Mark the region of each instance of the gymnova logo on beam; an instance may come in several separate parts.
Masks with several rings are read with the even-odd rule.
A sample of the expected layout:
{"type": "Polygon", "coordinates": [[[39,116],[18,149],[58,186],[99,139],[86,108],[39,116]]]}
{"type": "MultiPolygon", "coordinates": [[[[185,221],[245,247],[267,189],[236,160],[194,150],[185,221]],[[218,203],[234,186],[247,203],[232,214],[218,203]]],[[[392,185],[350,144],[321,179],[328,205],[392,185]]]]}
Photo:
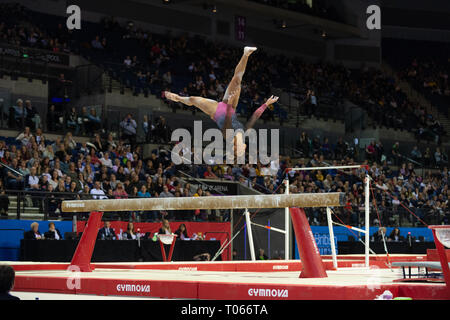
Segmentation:
{"type": "Polygon", "coordinates": [[[286,289],[263,289],[251,288],[247,291],[249,296],[260,297],[277,297],[288,298],[288,290],[286,289]]]}
{"type": "Polygon", "coordinates": [[[117,287],[116,285],[117,292],[140,292],[149,293],[150,291],[150,285],[142,285],[136,284],[138,285],[122,284],[117,284],[117,287]]]}
{"type": "Polygon", "coordinates": [[[70,203],[66,203],[66,206],[72,208],[82,208],[86,205],[84,203],[80,202],[81,203],[75,202],[71,202],[73,203],[68,202],[70,203]]]}

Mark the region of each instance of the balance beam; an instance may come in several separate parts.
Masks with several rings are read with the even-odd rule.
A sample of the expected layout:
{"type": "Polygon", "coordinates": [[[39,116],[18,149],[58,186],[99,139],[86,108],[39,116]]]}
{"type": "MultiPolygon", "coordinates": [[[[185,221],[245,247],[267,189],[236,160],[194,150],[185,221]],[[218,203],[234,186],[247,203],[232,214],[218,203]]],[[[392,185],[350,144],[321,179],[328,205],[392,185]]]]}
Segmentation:
{"type": "Polygon", "coordinates": [[[313,207],[332,207],[344,205],[344,193],[310,193],[306,194],[298,194],[256,195],[222,196],[186,197],[158,198],[113,199],[95,200],[74,200],[62,202],[62,212],[88,212],[99,211],[106,212],[129,211],[170,210],[222,209],[268,208],[275,208],[298,207],[302,208],[313,207]]]}

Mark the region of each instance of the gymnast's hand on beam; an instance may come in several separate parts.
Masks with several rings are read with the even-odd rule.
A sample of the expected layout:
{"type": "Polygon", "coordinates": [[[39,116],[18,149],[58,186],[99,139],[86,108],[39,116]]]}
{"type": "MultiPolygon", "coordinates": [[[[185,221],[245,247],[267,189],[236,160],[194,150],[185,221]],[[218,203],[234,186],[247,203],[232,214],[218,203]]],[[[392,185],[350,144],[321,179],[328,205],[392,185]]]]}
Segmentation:
{"type": "Polygon", "coordinates": [[[266,104],[268,106],[278,101],[279,97],[277,96],[273,96],[273,95],[267,99],[266,104]]]}

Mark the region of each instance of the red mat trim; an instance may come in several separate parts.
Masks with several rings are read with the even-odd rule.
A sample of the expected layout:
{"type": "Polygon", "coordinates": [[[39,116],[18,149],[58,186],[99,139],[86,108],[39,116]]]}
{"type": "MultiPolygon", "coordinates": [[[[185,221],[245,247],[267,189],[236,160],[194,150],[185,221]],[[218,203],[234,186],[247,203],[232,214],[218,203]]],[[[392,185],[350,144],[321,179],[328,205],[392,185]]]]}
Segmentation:
{"type": "MultiPolygon", "coordinates": [[[[97,269],[123,269],[166,270],[204,271],[242,272],[264,272],[287,271],[302,271],[302,265],[300,261],[290,261],[286,262],[282,260],[274,260],[269,262],[262,262],[258,261],[252,262],[203,262],[181,263],[177,262],[144,264],[136,263],[122,263],[118,264],[106,263],[101,264],[92,262],[91,266],[97,269]]],[[[12,266],[17,271],[46,270],[67,270],[69,263],[37,263],[35,264],[16,264],[12,266]]],[[[348,259],[339,257],[338,262],[338,267],[342,268],[353,267],[364,267],[364,259],[348,259]]],[[[391,261],[426,261],[413,257],[391,257],[391,261]]],[[[371,266],[376,266],[380,268],[388,268],[384,259],[370,261],[371,266]]],[[[325,266],[326,270],[333,270],[333,265],[331,260],[323,262],[325,266]]]]}
{"type": "MultiPolygon", "coordinates": [[[[252,263],[203,263],[185,263],[181,264],[177,263],[145,264],[136,264],[132,263],[126,264],[91,264],[91,267],[98,269],[117,269],[121,270],[125,269],[159,270],[201,271],[228,272],[265,272],[302,271],[302,266],[301,262],[269,263],[260,263],[256,262],[252,263]]],[[[14,271],[55,270],[67,270],[70,264],[64,264],[52,265],[54,264],[30,265],[13,265],[14,271]]],[[[338,261],[338,267],[342,268],[355,267],[363,267],[364,263],[358,260],[350,260],[346,261],[338,261]]],[[[380,268],[388,268],[384,261],[370,263],[373,266],[377,266],[380,268]]],[[[326,270],[334,270],[333,265],[331,261],[325,261],[324,263],[326,270]]]]}
{"type": "Polygon", "coordinates": [[[449,291],[444,284],[425,285],[421,284],[395,284],[381,285],[375,289],[369,289],[365,286],[300,285],[259,284],[214,282],[179,280],[175,281],[171,280],[160,281],[156,280],[141,280],[86,278],[81,280],[81,289],[68,289],[66,277],[53,277],[17,275],[14,290],[19,291],[106,295],[141,296],[169,298],[202,299],[231,300],[259,300],[263,299],[282,300],[325,300],[329,299],[336,300],[372,300],[386,290],[390,290],[394,296],[404,296],[416,299],[450,299],[449,291]]]}
{"type": "MultiPolygon", "coordinates": [[[[437,249],[427,249],[427,260],[432,261],[440,261],[439,255],[437,251],[437,249]]],[[[446,249],[445,251],[447,256],[447,258],[450,262],[450,249],[446,249]]]]}
{"type": "MultiPolygon", "coordinates": [[[[121,265],[115,264],[95,264],[95,268],[100,269],[130,269],[159,270],[174,270],[197,271],[212,271],[235,272],[267,272],[290,271],[302,271],[302,263],[298,261],[296,262],[276,262],[270,263],[248,262],[244,263],[240,262],[232,263],[213,263],[209,262],[185,263],[181,264],[177,263],[163,264],[125,264],[121,265]]],[[[353,267],[364,267],[364,261],[358,260],[348,260],[346,261],[338,261],[338,267],[342,268],[353,267]]],[[[370,266],[376,266],[380,268],[388,268],[385,261],[373,261],[370,266]]],[[[326,270],[334,270],[332,261],[324,261],[324,263],[326,270]]]]}
{"type": "MultiPolygon", "coordinates": [[[[395,255],[389,255],[391,261],[425,261],[430,259],[427,259],[427,255],[397,255],[393,254],[395,255]]],[[[338,261],[341,260],[360,260],[364,261],[366,256],[362,255],[338,255],[337,257],[338,261]]],[[[387,261],[387,258],[385,254],[375,255],[370,255],[369,258],[370,261],[387,261]]],[[[332,259],[332,255],[322,255],[321,258],[324,259],[332,259]]]]}
{"type": "Polygon", "coordinates": [[[52,264],[41,263],[37,263],[35,264],[17,264],[11,265],[15,271],[25,271],[44,270],[65,270],[69,267],[70,263],[52,264]]]}

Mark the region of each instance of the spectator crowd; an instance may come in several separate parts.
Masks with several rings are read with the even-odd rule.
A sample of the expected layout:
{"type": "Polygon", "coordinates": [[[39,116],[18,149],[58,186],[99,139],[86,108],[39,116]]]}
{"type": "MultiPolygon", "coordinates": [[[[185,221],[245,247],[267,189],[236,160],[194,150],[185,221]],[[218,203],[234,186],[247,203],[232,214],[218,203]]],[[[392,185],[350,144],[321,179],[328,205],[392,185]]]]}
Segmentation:
{"type": "MultiPolygon", "coordinates": [[[[50,142],[39,128],[34,132],[27,127],[14,139],[0,140],[0,160],[3,165],[1,173],[0,194],[2,214],[7,214],[8,206],[7,193],[21,190],[30,196],[30,205],[46,211],[50,217],[63,217],[60,208],[62,199],[121,199],[135,197],[167,197],[210,196],[210,192],[192,186],[181,178],[180,171],[187,172],[195,178],[235,181],[264,193],[284,193],[285,168],[353,164],[354,160],[339,149],[339,140],[335,147],[323,144],[317,148],[313,144],[306,156],[298,160],[282,157],[278,167],[275,162],[265,166],[260,164],[230,165],[223,164],[193,165],[174,165],[168,152],[164,149],[153,151],[149,157],[144,158],[141,144],[135,144],[124,136],[117,140],[110,134],[95,133],[91,141],[77,142],[70,131],[50,142]]],[[[448,202],[450,192],[448,188],[449,178],[447,166],[442,163],[439,169],[423,171],[415,168],[412,162],[407,162],[401,157],[395,158],[397,143],[393,147],[392,158],[383,159],[381,142],[375,144],[373,153],[365,163],[370,167],[369,172],[373,180],[373,190],[376,203],[371,203],[373,219],[379,219],[390,225],[420,222],[410,211],[422,220],[435,223],[448,222],[449,215],[448,202]]],[[[345,192],[348,200],[347,207],[335,209],[346,223],[360,225],[364,205],[363,170],[344,171],[327,170],[303,172],[289,171],[290,193],[345,192]]],[[[171,220],[214,221],[226,221],[230,216],[225,212],[214,210],[158,212],[131,212],[117,216],[123,219],[150,221],[159,221],[164,218],[171,220]]],[[[312,224],[323,224],[325,215],[321,213],[322,209],[309,209],[308,214],[312,224]]],[[[410,153],[419,154],[420,150],[416,148],[410,153]]],[[[302,135],[303,139],[309,140],[306,135],[302,135]]]]}

